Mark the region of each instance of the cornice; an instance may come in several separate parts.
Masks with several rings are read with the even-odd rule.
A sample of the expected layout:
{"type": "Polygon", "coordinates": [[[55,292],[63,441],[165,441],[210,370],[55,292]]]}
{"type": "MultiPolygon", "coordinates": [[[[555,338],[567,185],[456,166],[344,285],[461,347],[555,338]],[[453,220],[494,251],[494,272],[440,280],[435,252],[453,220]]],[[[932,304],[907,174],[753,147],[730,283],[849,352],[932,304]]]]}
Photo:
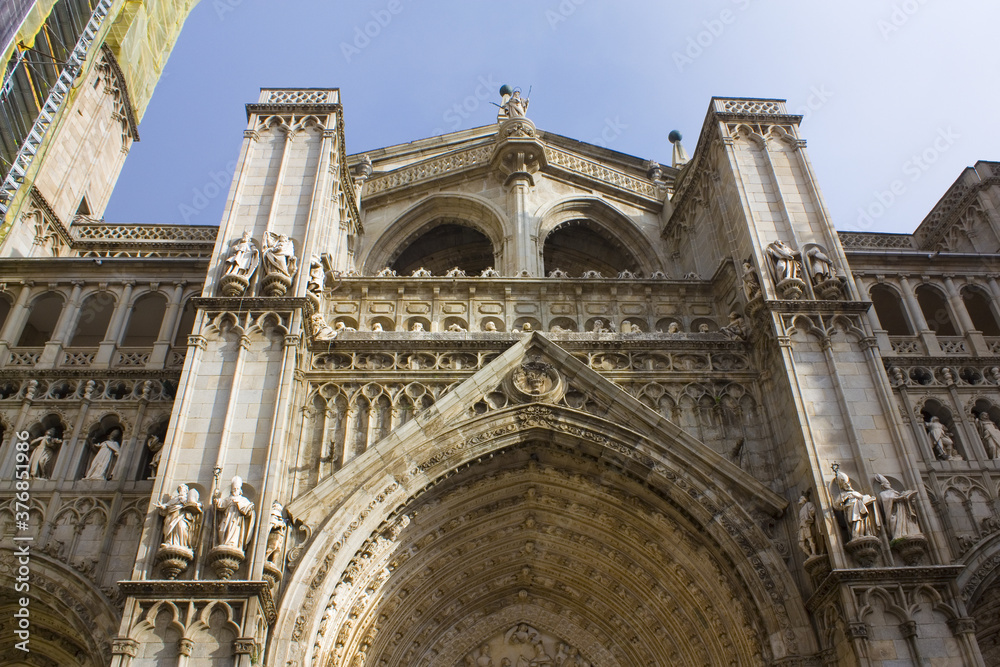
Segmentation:
{"type": "Polygon", "coordinates": [[[277,617],[276,610],[269,583],[263,581],[231,580],[201,580],[189,581],[167,580],[146,580],[136,581],[127,580],[118,582],[119,589],[126,595],[142,599],[225,599],[257,597],[268,619],[268,625],[273,624],[277,617]]]}
{"type": "Polygon", "coordinates": [[[859,568],[834,570],[829,573],[806,602],[806,609],[814,611],[842,585],[867,585],[871,586],[886,585],[940,583],[954,582],[967,567],[963,565],[936,565],[909,567],[877,568],[859,568]]]}

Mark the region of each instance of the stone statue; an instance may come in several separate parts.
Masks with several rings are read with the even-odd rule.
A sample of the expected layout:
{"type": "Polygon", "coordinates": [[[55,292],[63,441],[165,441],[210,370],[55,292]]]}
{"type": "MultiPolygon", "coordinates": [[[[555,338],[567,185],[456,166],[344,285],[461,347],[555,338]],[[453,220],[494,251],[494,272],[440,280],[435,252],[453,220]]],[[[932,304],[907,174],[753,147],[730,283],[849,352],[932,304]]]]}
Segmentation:
{"type": "Polygon", "coordinates": [[[213,503],[216,513],[216,545],[230,547],[243,552],[250,540],[255,522],[255,508],[253,502],[244,496],[242,489],[243,479],[239,476],[234,476],[231,481],[231,489],[229,498],[221,498],[221,490],[216,489],[213,499],[213,503]]]}
{"type": "Polygon", "coordinates": [[[743,276],[742,274],[744,292],[747,299],[749,301],[761,296],[760,282],[755,269],[748,260],[743,263],[743,276]]]}
{"type": "Polygon", "coordinates": [[[113,467],[113,465],[121,450],[122,433],[120,429],[114,428],[102,442],[91,441],[91,445],[97,452],[90,464],[83,479],[88,480],[109,480],[113,467]]]}
{"type": "Polygon", "coordinates": [[[150,461],[147,479],[152,479],[156,477],[162,454],[163,441],[156,434],[151,434],[147,437],[146,446],[152,454],[150,461]]]}
{"type": "Polygon", "coordinates": [[[991,419],[989,415],[986,411],[981,411],[976,419],[976,427],[986,451],[987,455],[990,459],[996,459],[1000,450],[1000,429],[991,419]]]}
{"type": "Polygon", "coordinates": [[[447,327],[447,331],[452,332],[466,332],[466,329],[457,323],[452,323],[447,327]]]}
{"type": "Polygon", "coordinates": [[[165,503],[155,505],[159,513],[164,518],[161,548],[171,547],[192,550],[197,526],[203,512],[197,489],[189,488],[186,484],[182,484],[177,487],[176,493],[165,503]]]}
{"type": "Polygon", "coordinates": [[[800,548],[807,557],[819,555],[821,542],[819,538],[816,521],[816,508],[809,498],[808,492],[800,496],[798,502],[799,507],[798,522],[798,540],[800,548]]]}
{"type": "Polygon", "coordinates": [[[323,317],[320,313],[313,313],[310,318],[313,331],[313,340],[318,341],[328,341],[336,338],[336,331],[328,325],[323,317]]]}
{"type": "Polygon", "coordinates": [[[952,449],[954,442],[945,426],[940,421],[938,417],[932,416],[929,421],[925,422],[925,428],[931,440],[934,454],[939,460],[950,460],[952,449]]]}
{"type": "Polygon", "coordinates": [[[270,232],[265,232],[265,242],[263,254],[264,267],[267,275],[277,275],[290,278],[295,274],[297,267],[297,259],[294,253],[294,245],[287,235],[270,232]]]}
{"type": "Polygon", "coordinates": [[[857,491],[852,488],[850,481],[845,473],[838,471],[836,475],[836,480],[841,493],[834,507],[843,511],[850,529],[850,536],[852,540],[860,537],[877,536],[881,524],[875,504],[876,498],[857,491]]]}
{"type": "Polygon", "coordinates": [[[785,280],[800,279],[800,266],[798,258],[798,252],[794,250],[783,241],[779,239],[773,242],[767,246],[767,253],[772,260],[774,271],[775,281],[779,283],[785,280]]]}
{"type": "Polygon", "coordinates": [[[507,119],[521,119],[526,118],[526,112],[529,102],[529,98],[521,98],[521,90],[514,90],[513,95],[501,105],[501,109],[505,112],[507,119]]]}
{"type": "Polygon", "coordinates": [[[314,255],[310,261],[309,276],[307,283],[307,291],[317,295],[321,295],[325,286],[325,272],[323,268],[321,260],[314,255]]]}
{"type": "Polygon", "coordinates": [[[893,489],[888,479],[881,474],[877,474],[874,479],[882,488],[879,495],[889,528],[891,540],[906,537],[923,536],[918,520],[917,514],[913,505],[913,500],[917,493],[916,490],[897,491],[893,489]]]}
{"type": "Polygon", "coordinates": [[[487,321],[484,325],[483,330],[487,332],[497,332],[497,328],[495,323],[491,321],[487,321]]]}
{"type": "Polygon", "coordinates": [[[49,469],[56,456],[59,447],[63,441],[56,436],[57,430],[51,427],[41,436],[32,440],[30,444],[33,448],[29,461],[29,475],[31,479],[49,479],[49,469]]]}
{"type": "Polygon", "coordinates": [[[270,563],[278,565],[280,562],[285,533],[287,529],[287,523],[284,517],[284,508],[280,502],[273,501],[270,517],[269,530],[266,547],[265,559],[270,563]]]}
{"type": "Polygon", "coordinates": [[[241,239],[234,243],[230,256],[225,260],[227,275],[235,275],[249,279],[256,270],[260,259],[260,255],[248,231],[244,231],[241,239]]]}
{"type": "Polygon", "coordinates": [[[424,328],[422,323],[420,322],[414,322],[411,326],[411,332],[424,332],[424,328]]]}
{"type": "Polygon", "coordinates": [[[826,254],[820,246],[811,246],[806,252],[806,256],[809,266],[809,272],[815,285],[816,284],[836,277],[836,271],[831,260],[826,254]]]}
{"type": "Polygon", "coordinates": [[[680,325],[676,322],[671,322],[668,326],[666,333],[671,334],[676,334],[681,333],[680,325]]]}
{"type": "Polygon", "coordinates": [[[729,317],[729,323],[719,330],[733,340],[745,340],[747,336],[747,327],[743,316],[735,312],[730,312],[729,317]]]}
{"type": "Polygon", "coordinates": [[[381,332],[383,331],[383,327],[381,323],[375,322],[376,323],[372,324],[371,331],[376,332],[381,332]]]}
{"type": "Polygon", "coordinates": [[[698,328],[699,333],[710,333],[710,328],[708,324],[706,323],[701,323],[698,328]]]}

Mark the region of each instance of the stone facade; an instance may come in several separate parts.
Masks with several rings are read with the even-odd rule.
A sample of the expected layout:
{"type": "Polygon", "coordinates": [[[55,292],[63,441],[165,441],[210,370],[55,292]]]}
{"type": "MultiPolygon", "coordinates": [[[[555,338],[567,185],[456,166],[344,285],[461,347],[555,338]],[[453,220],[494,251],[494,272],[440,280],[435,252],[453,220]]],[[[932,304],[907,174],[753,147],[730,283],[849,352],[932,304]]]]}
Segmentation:
{"type": "MultiPolygon", "coordinates": [[[[1000,569],[1000,316],[995,250],[1000,242],[1000,164],[983,162],[967,170],[912,236],[835,232],[793,116],[780,100],[713,99],[691,160],[678,144],[669,167],[541,131],[507,98],[497,124],[348,156],[338,89],[266,89],[249,109],[243,145],[221,225],[216,228],[115,225],[67,216],[35,191],[32,211],[58,236],[0,264],[1,487],[10,498],[21,470],[31,487],[27,527],[17,525],[14,499],[0,506],[2,538],[32,537],[33,664],[350,666],[987,665],[1000,661],[997,574],[1000,569]]],[[[12,590],[16,570],[0,565],[6,591],[12,590]]]]}

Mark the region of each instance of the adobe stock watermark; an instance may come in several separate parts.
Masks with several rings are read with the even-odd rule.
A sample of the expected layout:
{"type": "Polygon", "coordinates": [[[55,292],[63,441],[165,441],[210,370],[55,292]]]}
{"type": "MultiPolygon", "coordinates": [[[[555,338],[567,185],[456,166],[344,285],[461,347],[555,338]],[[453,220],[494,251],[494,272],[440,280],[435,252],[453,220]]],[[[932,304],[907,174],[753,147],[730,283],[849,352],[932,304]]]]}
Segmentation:
{"type": "MultiPolygon", "coordinates": [[[[701,21],[704,29],[689,37],[683,50],[679,51],[675,50],[671,55],[674,62],[679,72],[683,72],[685,68],[703,55],[707,49],[711,48],[725,32],[727,28],[735,23],[738,17],[738,13],[732,9],[726,8],[721,11],[716,18],[701,21]]],[[[738,10],[745,11],[751,4],[753,0],[731,0],[731,3],[737,6],[738,10]]]]}
{"type": "Polygon", "coordinates": [[[887,19],[879,19],[876,24],[884,40],[888,41],[891,35],[897,32],[909,22],[914,15],[918,13],[928,0],[904,0],[901,2],[893,4],[892,9],[887,19]]]}
{"type": "Polygon", "coordinates": [[[552,30],[556,30],[559,24],[564,22],[577,11],[578,7],[584,4],[587,0],[562,0],[555,8],[546,10],[545,17],[552,30]]]}
{"type": "Polygon", "coordinates": [[[226,164],[223,170],[209,171],[208,180],[203,186],[192,189],[192,199],[187,203],[178,204],[178,211],[185,224],[188,224],[205,210],[213,200],[221,194],[227,194],[233,174],[237,166],[237,160],[232,160],[226,164]]]}
{"type": "Polygon", "coordinates": [[[213,0],[212,6],[219,20],[224,22],[226,15],[235,11],[235,8],[242,4],[243,0],[213,0]]]}
{"type": "Polygon", "coordinates": [[[808,96],[803,104],[794,108],[793,113],[803,116],[803,121],[807,119],[814,113],[823,108],[826,104],[835,94],[827,88],[826,84],[819,85],[810,87],[808,96]]]}
{"type": "Polygon", "coordinates": [[[898,178],[890,182],[887,189],[874,191],[873,198],[868,205],[858,208],[857,224],[859,229],[870,229],[908,190],[907,179],[910,184],[915,183],[930,169],[933,164],[962,137],[950,127],[937,129],[937,134],[929,146],[919,153],[913,155],[901,165],[901,170],[906,179],[898,178]]]}
{"type": "Polygon", "coordinates": [[[30,567],[31,561],[30,544],[33,540],[33,536],[30,532],[30,473],[31,457],[29,453],[30,446],[29,439],[31,434],[27,431],[16,432],[15,453],[15,484],[14,507],[15,533],[13,539],[15,543],[14,558],[10,565],[14,575],[14,591],[26,595],[16,599],[12,616],[13,633],[19,641],[13,643],[16,649],[25,653],[30,653],[29,645],[31,632],[30,611],[30,598],[26,596],[30,591],[30,567]]]}
{"type": "Polygon", "coordinates": [[[606,117],[602,128],[598,137],[591,140],[592,144],[607,148],[608,146],[619,138],[629,126],[621,121],[620,116],[615,116],[614,118],[606,117]]]}
{"type": "Polygon", "coordinates": [[[353,38],[351,42],[342,41],[339,46],[345,60],[348,64],[382,34],[383,30],[390,25],[394,17],[401,13],[404,7],[402,0],[389,0],[383,9],[369,11],[373,19],[361,25],[355,25],[353,33],[353,38]]]}
{"type": "Polygon", "coordinates": [[[499,99],[499,90],[502,84],[493,79],[493,74],[485,76],[479,76],[476,85],[471,94],[449,106],[442,114],[442,120],[447,124],[446,128],[440,127],[433,129],[431,136],[435,136],[448,132],[458,130],[462,125],[464,120],[468,119],[484,105],[492,109],[496,108],[489,103],[494,99],[499,99]]]}

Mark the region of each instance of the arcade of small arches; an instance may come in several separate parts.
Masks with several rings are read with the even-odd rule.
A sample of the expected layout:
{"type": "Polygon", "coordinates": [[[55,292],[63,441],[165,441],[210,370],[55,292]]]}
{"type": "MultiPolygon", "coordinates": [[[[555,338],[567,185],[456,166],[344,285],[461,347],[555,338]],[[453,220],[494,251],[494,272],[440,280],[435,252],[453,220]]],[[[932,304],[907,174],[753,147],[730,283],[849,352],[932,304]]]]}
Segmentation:
{"type": "Polygon", "coordinates": [[[932,281],[912,283],[904,276],[872,283],[869,292],[876,318],[873,323],[876,329],[883,330],[890,336],[913,336],[922,331],[929,331],[941,337],[957,337],[974,330],[988,337],[1000,337],[1000,286],[993,277],[983,283],[967,282],[959,288],[953,279],[945,278],[943,286],[932,281]]]}
{"type": "Polygon", "coordinates": [[[158,368],[181,365],[186,350],[187,338],[193,327],[196,310],[189,298],[201,292],[199,287],[180,284],[170,287],[150,286],[138,287],[128,283],[117,288],[81,285],[53,288],[22,286],[19,293],[0,292],[0,341],[6,341],[6,354],[0,356],[0,366],[69,367],[124,367],[158,368]],[[44,354],[45,349],[58,346],[53,354],[44,354]]]}

